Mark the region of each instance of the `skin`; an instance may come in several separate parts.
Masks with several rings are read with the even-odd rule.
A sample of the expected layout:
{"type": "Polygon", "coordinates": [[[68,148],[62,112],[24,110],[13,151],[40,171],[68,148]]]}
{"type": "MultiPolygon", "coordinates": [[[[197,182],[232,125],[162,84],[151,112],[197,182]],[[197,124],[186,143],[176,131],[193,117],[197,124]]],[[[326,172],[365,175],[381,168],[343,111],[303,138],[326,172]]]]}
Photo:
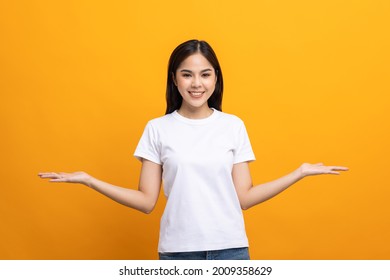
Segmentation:
{"type": "Polygon", "coordinates": [[[207,103],[207,101],[214,91],[217,79],[214,68],[204,56],[199,53],[190,56],[181,63],[173,77],[174,82],[178,89],[183,99],[182,104],[178,112],[178,113],[187,118],[199,119],[208,117],[212,112],[207,103]]]}
{"type": "MultiPolygon", "coordinates": [[[[54,182],[77,183],[85,185],[99,192],[117,202],[145,213],[151,213],[155,206],[160,192],[162,177],[162,166],[144,159],[142,165],[138,187],[138,190],[119,187],[99,180],[84,172],[65,173],[63,172],[44,172],[37,174],[43,179],[49,179],[49,182],[54,182]]],[[[207,118],[214,111],[208,107],[207,101],[214,91],[216,80],[215,70],[209,62],[203,55],[196,53],[184,60],[172,76],[174,82],[183,98],[182,106],[179,108],[178,113],[185,117],[195,119],[207,118]]],[[[233,165],[232,177],[242,210],[245,210],[251,207],[269,199],[280,193],[298,181],[308,176],[327,174],[335,175],[339,175],[341,171],[347,171],[348,167],[338,166],[326,166],[321,163],[313,164],[305,163],[292,172],[276,180],[255,186],[253,186],[248,162],[244,162],[233,165]]]]}

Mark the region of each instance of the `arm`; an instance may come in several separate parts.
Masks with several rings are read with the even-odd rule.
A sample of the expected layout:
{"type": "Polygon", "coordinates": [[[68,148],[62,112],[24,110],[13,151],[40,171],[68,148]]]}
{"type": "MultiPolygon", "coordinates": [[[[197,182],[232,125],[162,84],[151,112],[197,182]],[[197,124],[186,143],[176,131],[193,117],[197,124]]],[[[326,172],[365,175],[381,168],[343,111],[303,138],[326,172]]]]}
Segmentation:
{"type": "Polygon", "coordinates": [[[138,190],[129,189],[115,186],[97,179],[84,172],[66,173],[39,173],[38,175],[42,178],[50,178],[49,182],[57,182],[80,183],[85,185],[93,189],[119,203],[147,214],[153,210],[158,198],[161,184],[162,169],[160,165],[147,160],[143,160],[138,190]]]}
{"type": "Polygon", "coordinates": [[[246,210],[253,206],[269,199],[280,193],[295,183],[307,176],[325,174],[331,174],[338,175],[340,171],[347,171],[349,168],[337,166],[325,166],[321,163],[313,164],[304,163],[296,170],[280,178],[273,181],[256,186],[252,186],[252,181],[249,169],[249,164],[246,162],[234,164],[232,174],[233,180],[242,209],[246,210]]]}

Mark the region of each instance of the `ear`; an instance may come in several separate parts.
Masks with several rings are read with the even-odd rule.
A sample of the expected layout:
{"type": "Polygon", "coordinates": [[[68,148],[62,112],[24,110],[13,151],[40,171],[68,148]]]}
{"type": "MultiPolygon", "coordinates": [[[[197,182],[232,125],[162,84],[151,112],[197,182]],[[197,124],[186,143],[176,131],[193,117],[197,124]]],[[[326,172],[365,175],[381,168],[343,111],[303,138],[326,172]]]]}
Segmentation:
{"type": "Polygon", "coordinates": [[[172,73],[172,79],[175,85],[176,87],[177,85],[177,84],[175,76],[173,72],[172,73]]]}

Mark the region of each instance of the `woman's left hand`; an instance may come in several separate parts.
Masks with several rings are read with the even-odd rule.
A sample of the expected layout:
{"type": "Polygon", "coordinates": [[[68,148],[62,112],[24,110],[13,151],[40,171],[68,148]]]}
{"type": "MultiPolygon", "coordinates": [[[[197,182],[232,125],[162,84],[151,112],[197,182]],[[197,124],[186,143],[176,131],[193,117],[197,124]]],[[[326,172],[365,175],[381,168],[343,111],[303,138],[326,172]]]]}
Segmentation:
{"type": "Polygon", "coordinates": [[[302,175],[302,177],[314,175],[329,174],[338,175],[341,173],[337,171],[346,171],[350,170],[346,167],[338,166],[326,166],[321,163],[313,164],[305,163],[300,166],[300,171],[302,175]]]}

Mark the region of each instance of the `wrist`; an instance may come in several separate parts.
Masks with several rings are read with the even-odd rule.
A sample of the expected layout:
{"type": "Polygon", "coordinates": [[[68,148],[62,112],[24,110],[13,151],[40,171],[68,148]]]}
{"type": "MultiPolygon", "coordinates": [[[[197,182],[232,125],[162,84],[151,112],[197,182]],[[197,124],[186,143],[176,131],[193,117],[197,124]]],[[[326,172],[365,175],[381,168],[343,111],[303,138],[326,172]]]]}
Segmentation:
{"type": "Polygon", "coordinates": [[[297,178],[297,180],[300,180],[307,176],[304,171],[302,165],[297,169],[295,171],[297,178]]]}
{"type": "Polygon", "coordinates": [[[88,175],[86,179],[84,180],[83,184],[90,188],[93,188],[95,178],[89,175],[88,175]]]}

